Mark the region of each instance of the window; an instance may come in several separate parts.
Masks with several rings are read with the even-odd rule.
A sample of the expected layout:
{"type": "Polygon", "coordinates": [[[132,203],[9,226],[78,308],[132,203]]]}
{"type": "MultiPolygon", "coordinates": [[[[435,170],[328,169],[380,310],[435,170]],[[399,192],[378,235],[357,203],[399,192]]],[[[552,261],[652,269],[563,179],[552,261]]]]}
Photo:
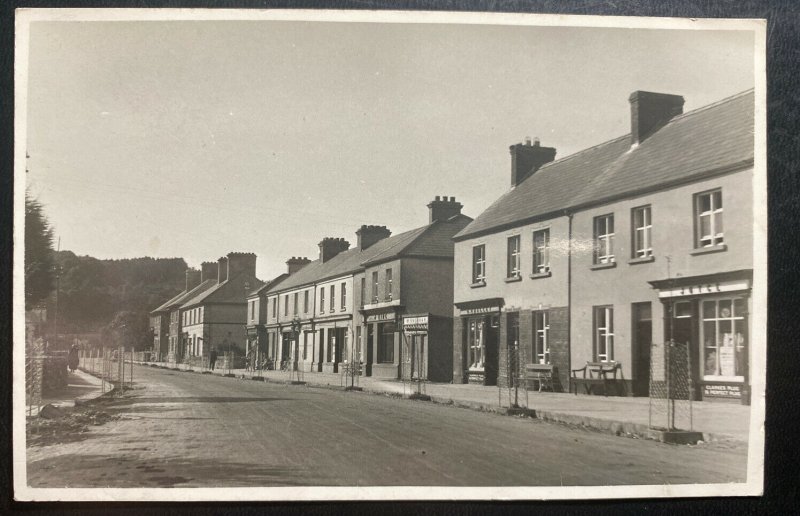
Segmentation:
{"type": "Polygon", "coordinates": [[[604,362],[613,360],[613,341],[614,337],[613,326],[613,307],[606,306],[604,307],[594,307],[594,329],[595,358],[597,361],[604,362]]]}
{"type": "Polygon", "coordinates": [[[308,340],[309,332],[304,332],[303,335],[303,345],[302,358],[304,361],[307,360],[307,354],[308,340]]]}
{"type": "Polygon", "coordinates": [[[714,191],[695,195],[696,229],[696,247],[710,247],[722,244],[724,240],[723,233],[723,212],[721,190],[714,191]]]}
{"type": "Polygon", "coordinates": [[[323,286],[321,289],[320,287],[320,313],[324,313],[325,311],[325,290],[323,286]]]}
{"type": "Polygon", "coordinates": [[[744,380],[747,361],[747,344],[748,332],[746,299],[741,298],[733,299],[702,300],[702,340],[704,344],[704,380],[744,380]]]}
{"type": "Polygon", "coordinates": [[[394,363],[394,340],[395,324],[390,322],[391,323],[384,323],[379,325],[378,360],[379,363],[394,363]]]}
{"type": "Polygon", "coordinates": [[[372,273],[372,303],[377,303],[378,301],[378,272],[376,271],[372,273]]]}
{"type": "Polygon", "coordinates": [[[472,279],[473,284],[485,282],[485,261],[486,257],[485,252],[485,245],[478,245],[473,247],[472,279]]]}
{"type": "Polygon", "coordinates": [[[614,218],[613,214],[595,217],[594,221],[594,243],[595,247],[594,264],[607,264],[615,262],[614,249],[614,218]]]}
{"type": "Polygon", "coordinates": [[[632,209],[632,229],[633,235],[632,258],[646,258],[652,256],[652,252],[651,233],[652,229],[651,208],[649,205],[632,209]]]}
{"type": "Polygon", "coordinates": [[[391,301],[393,298],[393,270],[390,268],[385,271],[385,297],[386,301],[391,301]]]}
{"type": "Polygon", "coordinates": [[[309,291],[307,290],[305,291],[304,292],[304,313],[308,313],[309,309],[309,291]]]}
{"type": "Polygon", "coordinates": [[[342,284],[341,282],[340,295],[341,299],[340,308],[342,311],[346,310],[346,284],[344,281],[342,284]]]}
{"type": "Polygon", "coordinates": [[[204,317],[204,307],[200,307],[199,310],[199,322],[201,322],[202,324],[204,317]]]}
{"type": "Polygon", "coordinates": [[[547,311],[536,311],[534,314],[534,357],[535,363],[542,364],[550,364],[549,334],[549,315],[547,311]]]}
{"type": "Polygon", "coordinates": [[[335,310],[335,285],[330,285],[330,312],[334,312],[335,310]]]}
{"type": "Polygon", "coordinates": [[[520,277],[520,236],[516,235],[508,238],[507,243],[507,277],[511,278],[520,277]]]}
{"type": "Polygon", "coordinates": [[[484,357],[485,353],[484,346],[485,320],[481,319],[473,319],[469,320],[467,337],[468,351],[468,366],[469,370],[484,370],[484,357]]]}
{"type": "Polygon", "coordinates": [[[295,292],[293,296],[293,314],[297,315],[299,310],[298,306],[299,298],[299,293],[295,292]]]}
{"type": "Polygon", "coordinates": [[[362,307],[366,304],[366,281],[365,277],[361,277],[360,297],[360,301],[362,307]]]}
{"type": "Polygon", "coordinates": [[[251,320],[255,320],[255,301],[251,301],[250,306],[250,318],[251,320]]]}
{"type": "Polygon", "coordinates": [[[289,295],[288,294],[284,296],[284,316],[288,316],[289,299],[289,295]]]}
{"type": "Polygon", "coordinates": [[[533,232],[533,274],[545,274],[550,271],[549,252],[549,228],[533,232]]]}
{"type": "Polygon", "coordinates": [[[273,318],[277,318],[277,309],[278,299],[277,297],[272,299],[272,309],[273,307],[272,314],[273,318]]]}

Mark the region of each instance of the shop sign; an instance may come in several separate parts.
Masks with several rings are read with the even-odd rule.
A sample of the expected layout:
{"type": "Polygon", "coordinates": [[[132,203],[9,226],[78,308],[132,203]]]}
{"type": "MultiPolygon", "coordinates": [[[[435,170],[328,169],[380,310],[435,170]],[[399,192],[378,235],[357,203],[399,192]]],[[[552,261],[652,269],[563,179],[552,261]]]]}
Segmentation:
{"type": "Polygon", "coordinates": [[[491,306],[487,307],[473,308],[463,309],[460,311],[461,315],[473,315],[491,313],[499,312],[501,308],[498,306],[491,306]]]}
{"type": "Polygon", "coordinates": [[[729,281],[725,282],[713,282],[694,285],[684,286],[659,291],[659,298],[665,298],[683,296],[719,293],[747,290],[750,286],[748,281],[729,281]]]}
{"type": "Polygon", "coordinates": [[[384,313],[367,315],[366,322],[393,321],[394,321],[397,315],[393,312],[388,312],[384,313]]]}
{"type": "Polygon", "coordinates": [[[707,384],[703,386],[703,397],[717,397],[741,399],[741,385],[719,385],[707,384]]]}
{"type": "Polygon", "coordinates": [[[417,331],[422,332],[426,332],[428,328],[428,316],[414,316],[412,317],[405,317],[403,320],[403,325],[404,331],[408,332],[417,331]]]}

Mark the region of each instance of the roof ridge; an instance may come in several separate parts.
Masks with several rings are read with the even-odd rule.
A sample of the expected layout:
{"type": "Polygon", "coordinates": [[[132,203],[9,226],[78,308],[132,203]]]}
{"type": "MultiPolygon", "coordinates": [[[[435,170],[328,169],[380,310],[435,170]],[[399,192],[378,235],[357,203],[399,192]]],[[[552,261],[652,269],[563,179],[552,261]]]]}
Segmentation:
{"type": "MultiPolygon", "coordinates": [[[[395,254],[392,256],[398,256],[405,250],[425,234],[427,230],[435,224],[439,220],[436,220],[428,224],[394,235],[399,238],[404,235],[418,231],[420,232],[408,242],[395,254]]],[[[383,254],[400,244],[398,242],[388,247],[382,251],[375,254],[383,254]]],[[[373,259],[375,255],[361,262],[360,265],[368,263],[373,259]]]]}
{"type": "Polygon", "coordinates": [[[665,126],[670,124],[675,121],[692,116],[710,109],[732,101],[739,98],[747,95],[754,91],[753,87],[748,89],[716,101],[696,108],[671,118],[665,126]]]}

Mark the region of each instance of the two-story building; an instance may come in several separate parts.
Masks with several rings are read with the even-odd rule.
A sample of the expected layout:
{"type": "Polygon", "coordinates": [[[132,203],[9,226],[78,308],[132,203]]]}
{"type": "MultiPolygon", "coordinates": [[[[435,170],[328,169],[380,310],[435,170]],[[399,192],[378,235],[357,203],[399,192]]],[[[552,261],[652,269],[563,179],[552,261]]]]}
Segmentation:
{"type": "Polygon", "coordinates": [[[555,149],[540,146],[538,142],[512,146],[512,188],[455,237],[454,382],[502,383],[508,349],[518,347],[528,363],[551,363],[557,368],[558,388],[567,389],[570,369],[581,367],[589,361],[619,361],[628,394],[648,395],[651,354],[662,352],[665,341],[689,343],[691,371],[698,398],[748,399],[750,299],[753,263],[752,180],[754,152],[754,96],[751,90],[685,114],[681,96],[637,91],[630,96],[631,133],[553,162],[555,149]]]}
{"type": "MultiPolygon", "coordinates": [[[[252,253],[233,252],[218,259],[216,280],[207,280],[213,284],[192,296],[187,296],[180,306],[180,325],[185,361],[192,363],[201,363],[209,354],[212,348],[216,349],[219,355],[227,352],[232,353],[238,358],[244,357],[246,352],[247,330],[247,296],[253,289],[263,286],[263,282],[256,277],[256,255],[252,253]]],[[[203,273],[208,267],[208,275],[213,274],[213,263],[204,266],[203,273]]]]}

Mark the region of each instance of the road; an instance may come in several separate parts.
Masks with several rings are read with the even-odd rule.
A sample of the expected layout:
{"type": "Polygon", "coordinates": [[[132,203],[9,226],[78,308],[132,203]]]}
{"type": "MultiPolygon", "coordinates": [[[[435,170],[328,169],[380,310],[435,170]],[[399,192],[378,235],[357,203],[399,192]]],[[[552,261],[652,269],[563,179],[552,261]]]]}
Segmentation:
{"type": "Polygon", "coordinates": [[[372,394],[260,382],[136,366],[136,388],[123,398],[99,402],[92,410],[106,412],[112,419],[85,432],[60,438],[61,443],[28,446],[28,484],[33,487],[223,487],[335,485],[363,486],[372,485],[532,486],[711,483],[745,481],[746,449],[722,443],[693,446],[676,446],[621,437],[524,418],[510,417],[425,402],[372,394]]]}

